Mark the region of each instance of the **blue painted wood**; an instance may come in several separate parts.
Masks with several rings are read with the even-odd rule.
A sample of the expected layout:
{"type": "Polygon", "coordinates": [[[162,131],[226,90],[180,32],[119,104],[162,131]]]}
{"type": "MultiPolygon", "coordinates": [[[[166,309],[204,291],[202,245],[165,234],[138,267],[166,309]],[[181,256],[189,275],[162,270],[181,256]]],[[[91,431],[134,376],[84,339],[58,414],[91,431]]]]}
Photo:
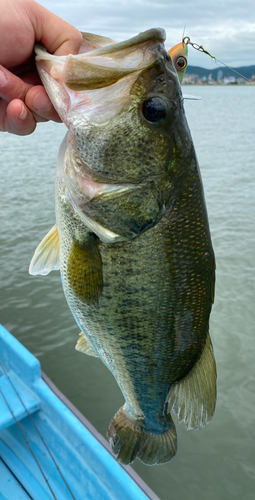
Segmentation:
{"type": "MultiPolygon", "coordinates": [[[[10,405],[17,416],[23,434],[43,470],[42,474],[21,433],[4,404],[3,397],[0,401],[0,444],[0,455],[31,497],[35,500],[50,500],[54,498],[43,476],[44,474],[57,500],[119,500],[145,500],[149,498],[110,453],[56,395],[41,378],[39,361],[30,353],[6,330],[0,324],[0,361],[24,400],[32,412],[33,423],[22,406],[2,368],[0,375],[0,386],[5,394],[10,394],[10,405]],[[52,460],[34,425],[38,428],[54,458],[57,468],[52,460]],[[60,475],[57,467],[59,467],[68,485],[68,488],[60,475]]],[[[6,485],[0,483],[0,494],[5,495],[6,485]]]]}
{"type": "Polygon", "coordinates": [[[24,384],[20,380],[11,369],[10,371],[9,369],[8,376],[2,371],[0,366],[0,431],[16,422],[11,412],[6,403],[4,396],[7,400],[9,405],[15,416],[18,421],[26,416],[26,411],[17,396],[14,389],[10,383],[9,379],[12,381],[23,401],[26,407],[31,414],[35,411],[39,409],[40,405],[40,401],[38,397],[24,384]]]}
{"type": "Polygon", "coordinates": [[[0,471],[1,489],[5,491],[4,496],[0,491],[0,500],[31,500],[31,498],[25,491],[1,459],[0,460],[0,471]]]}
{"type": "Polygon", "coordinates": [[[23,382],[29,386],[39,379],[41,375],[41,370],[39,361],[14,337],[0,324],[0,351],[1,361],[7,370],[13,370],[16,374],[23,382]]]}
{"type": "MultiPolygon", "coordinates": [[[[26,458],[26,454],[22,453],[19,458],[16,453],[18,449],[16,446],[14,449],[8,447],[2,439],[0,439],[0,454],[2,458],[10,470],[11,470],[16,482],[18,480],[23,487],[29,494],[33,500],[52,500],[53,497],[47,493],[37,480],[34,474],[34,470],[29,470],[24,462],[24,458],[26,458]]],[[[8,489],[6,489],[4,485],[0,484],[0,489],[5,495],[8,494],[8,489]]],[[[15,495],[11,500],[16,500],[15,495]]]]}

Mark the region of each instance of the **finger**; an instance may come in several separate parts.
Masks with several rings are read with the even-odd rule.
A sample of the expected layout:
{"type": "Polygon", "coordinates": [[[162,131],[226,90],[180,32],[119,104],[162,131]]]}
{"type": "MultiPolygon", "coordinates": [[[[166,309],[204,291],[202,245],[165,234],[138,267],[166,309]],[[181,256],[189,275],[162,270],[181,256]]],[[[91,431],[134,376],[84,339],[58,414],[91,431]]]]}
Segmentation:
{"type": "Polygon", "coordinates": [[[52,120],[60,123],[61,121],[42,85],[33,86],[33,85],[24,81],[0,65],[0,97],[8,103],[13,99],[19,99],[25,102],[26,106],[32,111],[36,122],[48,120],[52,120]]]}
{"type": "Polygon", "coordinates": [[[33,86],[30,84],[25,82],[17,76],[12,73],[2,66],[0,64],[0,97],[6,101],[6,102],[10,102],[11,100],[16,98],[24,101],[27,91],[33,86]]]}
{"type": "Polygon", "coordinates": [[[81,33],[77,30],[76,31],[75,36],[72,31],[69,35],[66,32],[64,38],[62,34],[61,36],[56,39],[56,43],[54,44],[58,47],[57,48],[53,53],[58,56],[72,54],[78,54],[82,41],[82,37],[81,33]],[[69,36],[71,38],[66,38],[69,36]]]}
{"type": "Polygon", "coordinates": [[[15,99],[8,104],[6,102],[2,101],[3,104],[0,109],[0,116],[3,116],[4,111],[4,117],[0,126],[2,131],[6,131],[10,133],[23,136],[31,134],[36,128],[36,120],[32,114],[21,100],[15,99]],[[5,105],[5,110],[3,109],[5,105]]]}
{"type": "Polygon", "coordinates": [[[34,27],[36,40],[43,44],[49,52],[59,56],[59,55],[78,54],[82,41],[82,34],[74,27],[59,17],[52,13],[47,9],[34,2],[34,9],[30,17],[34,27]]]}
{"type": "Polygon", "coordinates": [[[32,112],[37,121],[42,121],[41,119],[43,118],[48,120],[52,120],[58,122],[62,121],[57,113],[50,100],[43,86],[35,86],[30,88],[27,93],[25,99],[25,104],[32,112]]]}

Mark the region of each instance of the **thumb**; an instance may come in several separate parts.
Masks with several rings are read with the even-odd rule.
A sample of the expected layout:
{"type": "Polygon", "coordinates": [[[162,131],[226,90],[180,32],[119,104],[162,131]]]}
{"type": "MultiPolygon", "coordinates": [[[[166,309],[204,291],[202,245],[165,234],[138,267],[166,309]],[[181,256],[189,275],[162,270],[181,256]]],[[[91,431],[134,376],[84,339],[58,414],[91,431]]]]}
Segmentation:
{"type": "Polygon", "coordinates": [[[36,2],[33,2],[34,6],[30,14],[34,28],[36,41],[44,45],[48,52],[60,56],[60,55],[77,54],[79,51],[82,41],[82,36],[79,30],[74,27],[36,2]]]}

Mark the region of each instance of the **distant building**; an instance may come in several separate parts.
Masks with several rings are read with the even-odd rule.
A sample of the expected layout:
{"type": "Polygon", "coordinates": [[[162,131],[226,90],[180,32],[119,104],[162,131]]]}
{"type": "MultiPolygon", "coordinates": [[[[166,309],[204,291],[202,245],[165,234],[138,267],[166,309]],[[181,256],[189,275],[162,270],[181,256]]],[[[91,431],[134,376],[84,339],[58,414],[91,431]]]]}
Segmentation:
{"type": "Polygon", "coordinates": [[[234,84],[236,83],[236,79],[235,76],[228,76],[230,77],[226,77],[223,79],[223,83],[226,84],[234,84]]]}
{"type": "Polygon", "coordinates": [[[217,81],[221,83],[222,83],[223,77],[223,71],[221,70],[219,70],[217,74],[217,81]]]}
{"type": "Polygon", "coordinates": [[[247,78],[241,76],[237,76],[229,75],[225,68],[222,69],[220,68],[216,71],[211,72],[203,68],[190,67],[190,71],[192,68],[195,72],[197,70],[199,74],[186,72],[183,78],[182,83],[184,85],[242,85],[253,84],[254,86],[255,80],[255,73],[253,73],[250,80],[247,80],[247,78]],[[224,76],[224,73],[228,74],[228,76],[224,76]]]}
{"type": "Polygon", "coordinates": [[[246,80],[244,78],[240,77],[239,76],[236,80],[237,84],[246,84],[246,80]]]}
{"type": "Polygon", "coordinates": [[[185,74],[182,81],[182,84],[197,84],[199,79],[199,76],[195,74],[185,74]]]}
{"type": "Polygon", "coordinates": [[[214,81],[212,77],[212,73],[210,73],[208,77],[208,84],[211,84],[209,85],[214,84],[214,81]]]}

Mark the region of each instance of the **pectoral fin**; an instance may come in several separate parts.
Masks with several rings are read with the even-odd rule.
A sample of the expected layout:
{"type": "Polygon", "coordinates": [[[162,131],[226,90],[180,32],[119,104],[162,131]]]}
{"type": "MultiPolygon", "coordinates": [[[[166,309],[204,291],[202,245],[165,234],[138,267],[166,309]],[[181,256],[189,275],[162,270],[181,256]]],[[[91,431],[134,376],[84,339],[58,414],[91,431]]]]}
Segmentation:
{"type": "Polygon", "coordinates": [[[69,255],[67,267],[67,275],[69,284],[76,296],[83,302],[88,304],[97,303],[102,292],[103,286],[103,281],[102,262],[97,240],[93,233],[89,233],[85,242],[81,244],[75,241],[74,241],[69,255]]]}
{"type": "Polygon", "coordinates": [[[76,350],[84,353],[91,356],[98,357],[98,356],[91,345],[87,338],[83,332],[80,332],[80,337],[75,347],[76,350]]]}
{"type": "Polygon", "coordinates": [[[208,333],[205,345],[201,356],[188,374],[184,378],[172,385],[168,395],[168,409],[176,414],[178,418],[178,423],[184,422],[188,430],[201,428],[205,426],[213,416],[216,400],[216,368],[212,345],[210,337],[208,333]]]}
{"type": "Polygon", "coordinates": [[[49,274],[53,270],[59,270],[60,266],[59,259],[59,237],[57,225],[55,224],[51,230],[46,235],[38,246],[31,261],[29,268],[29,273],[32,275],[45,275],[49,274]]]}

